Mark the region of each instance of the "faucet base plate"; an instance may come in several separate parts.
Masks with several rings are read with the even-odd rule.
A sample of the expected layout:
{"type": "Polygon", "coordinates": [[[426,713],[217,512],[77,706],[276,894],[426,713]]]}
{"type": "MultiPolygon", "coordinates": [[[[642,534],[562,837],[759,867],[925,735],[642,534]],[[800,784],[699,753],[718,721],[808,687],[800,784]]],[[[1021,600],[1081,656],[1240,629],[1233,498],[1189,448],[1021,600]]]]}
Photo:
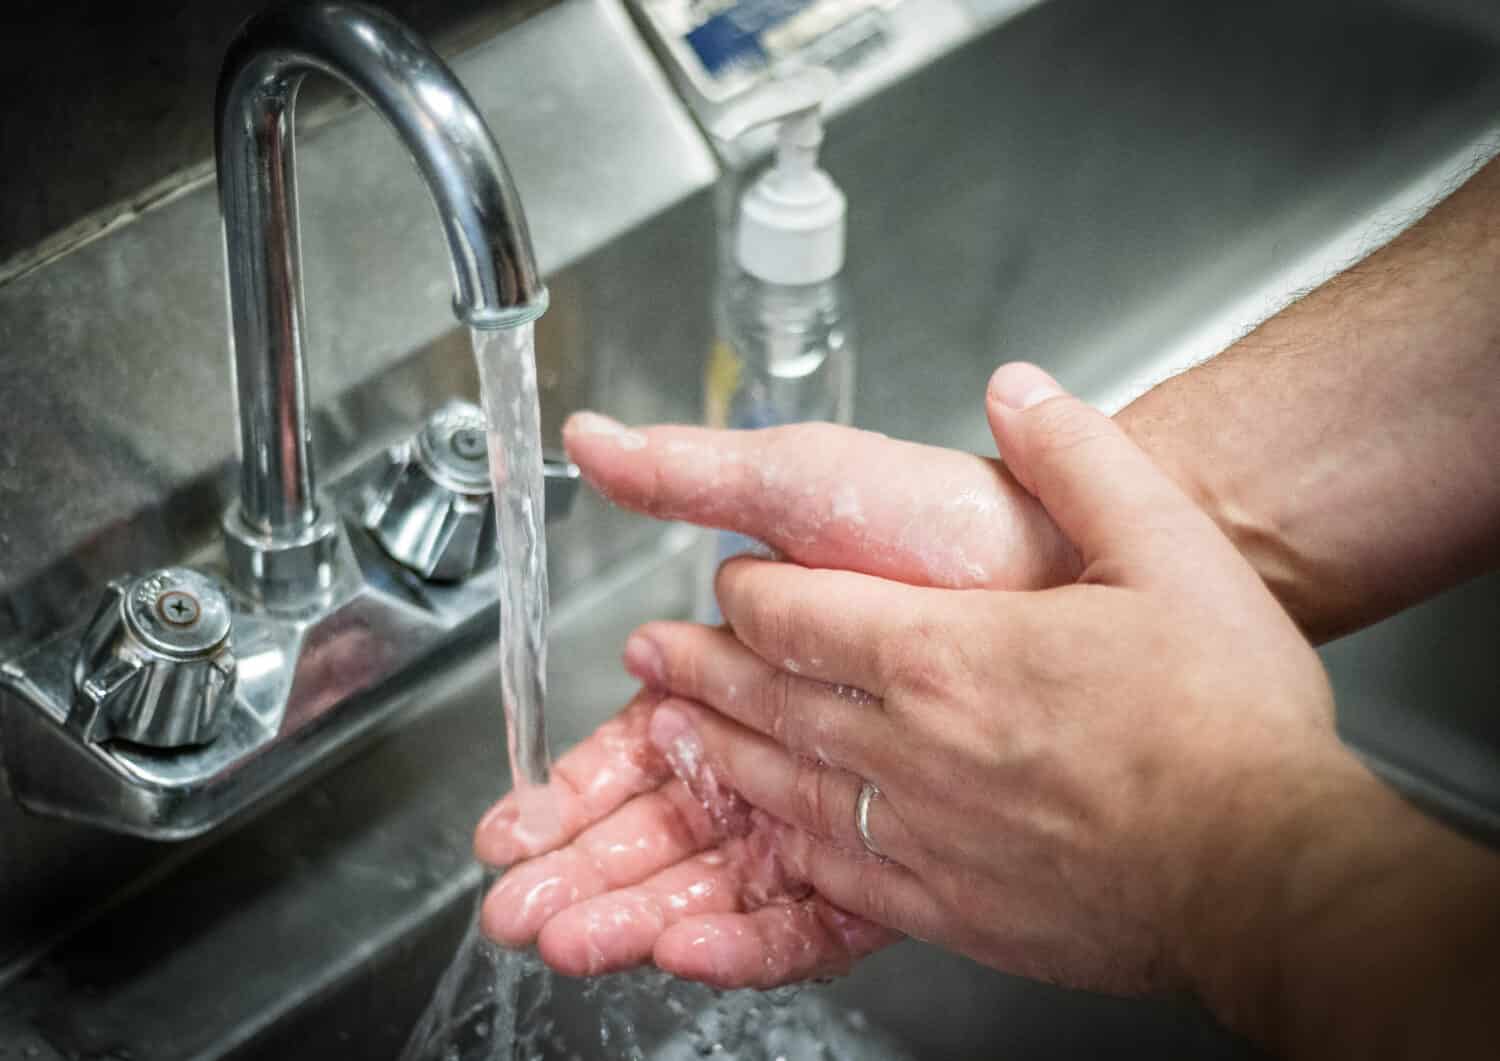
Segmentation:
{"type": "MultiPolygon", "coordinates": [[[[275,608],[232,590],[233,645],[238,661],[238,678],[222,733],[209,744],[166,752],[118,740],[90,741],[67,724],[75,694],[73,667],[84,631],[82,624],[0,665],[0,755],[16,798],[33,811],[156,840],[181,840],[203,833],[291,785],[403,712],[435,670],[449,666],[453,657],[493,644],[498,621],[495,580],[484,575],[448,585],[425,582],[390,559],[357,523],[362,502],[388,462],[381,452],[334,486],[323,505],[334,531],[317,537],[329,545],[329,573],[322,596],[275,608]]],[[[232,565],[234,546],[217,547],[189,561],[193,567],[225,574],[232,565]]]]}

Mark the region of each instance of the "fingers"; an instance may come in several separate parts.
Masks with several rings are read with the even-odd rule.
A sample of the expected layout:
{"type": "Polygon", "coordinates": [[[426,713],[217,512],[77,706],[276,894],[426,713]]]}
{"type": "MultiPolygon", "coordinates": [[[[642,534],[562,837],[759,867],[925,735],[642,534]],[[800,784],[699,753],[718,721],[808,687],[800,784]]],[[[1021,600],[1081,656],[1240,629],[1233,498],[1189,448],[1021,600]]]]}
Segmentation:
{"type": "Polygon", "coordinates": [[[856,687],[878,697],[887,691],[883,666],[884,648],[906,634],[925,595],[914,587],[845,571],[802,568],[798,565],[739,556],[720,567],[715,587],[722,614],[736,637],[765,662],[786,672],[832,684],[856,687]]]}
{"type": "Polygon", "coordinates": [[[808,566],[846,568],[910,584],[971,588],[1039,588],[1068,580],[1075,562],[1072,551],[1035,499],[1016,483],[1000,462],[952,450],[895,440],[877,434],[824,424],[802,424],[757,431],[728,431],[672,426],[631,429],[592,412],[571,416],[564,428],[565,448],[592,484],[617,504],[655,516],[731,530],[764,542],[789,558],[808,566]]]}
{"type": "Polygon", "coordinates": [[[914,872],[898,863],[877,861],[836,848],[803,831],[783,826],[775,833],[775,845],[786,876],[807,882],[817,894],[841,909],[905,935],[928,940],[945,938],[946,916],[942,907],[914,872]]]}
{"type": "Polygon", "coordinates": [[[652,955],[657,966],[679,977],[703,982],[720,989],[748,988],[765,989],[796,982],[847,973],[856,961],[900,939],[899,933],[840,910],[816,895],[800,902],[774,905],[745,914],[725,914],[689,919],[661,933],[652,955]]]}
{"type": "Polygon", "coordinates": [[[669,867],[637,885],[612,891],[562,909],[541,928],[537,941],[541,956],[553,968],[570,976],[592,976],[634,967],[650,960],[657,938],[670,926],[691,917],[738,911],[741,907],[740,866],[716,848],[669,867]]]}
{"type": "MultiPolygon", "coordinates": [[[[765,662],[726,630],[689,623],[658,622],[645,625],[630,636],[625,651],[626,669],[643,681],[682,698],[708,705],[754,730],[769,735],[786,748],[807,757],[867,771],[873,766],[869,752],[888,746],[889,724],[876,697],[851,686],[841,686],[795,675],[765,662]]],[[[653,729],[652,740],[662,749],[653,729]]]]}
{"type": "MultiPolygon", "coordinates": [[[[753,732],[709,710],[681,700],[669,699],[656,711],[651,724],[651,738],[670,760],[688,770],[712,767],[718,783],[735,791],[748,803],[777,819],[862,859],[870,859],[856,825],[856,810],[863,779],[855,774],[789,752],[774,740],[753,732]],[[680,748],[685,741],[693,749],[684,755],[680,748]]],[[[911,834],[886,799],[876,798],[869,809],[869,832],[878,849],[891,859],[910,866],[921,854],[911,834]]]]}
{"type": "Polygon", "coordinates": [[[648,729],[650,715],[663,694],[642,689],[618,715],[598,728],[592,735],[562,756],[554,766],[546,789],[539,792],[523,788],[513,790],[489,810],[476,829],[474,847],[477,859],[499,868],[556,849],[636,795],[655,789],[671,776],[671,769],[649,742],[648,729]]]}
{"type": "Polygon", "coordinates": [[[530,944],[550,918],[577,903],[618,888],[636,884],[706,848],[716,837],[715,827],[704,808],[681,781],[673,780],[658,790],[635,798],[603,821],[582,832],[571,844],[511,868],[495,885],[486,898],[481,915],[484,932],[491,938],[510,947],[530,944]]]}
{"type": "Polygon", "coordinates": [[[1027,363],[1011,363],[995,371],[987,392],[987,410],[998,447],[1011,471],[1037,497],[1080,554],[1091,580],[1123,584],[1179,578],[1186,545],[1217,540],[1213,548],[1233,551],[1211,523],[1158,467],[1108,417],[1068,394],[1042,370],[1027,363]]]}
{"type": "MultiPolygon", "coordinates": [[[[769,904],[801,900],[811,891],[806,883],[790,874],[777,846],[777,837],[784,827],[760,811],[746,812],[744,833],[730,836],[718,832],[721,842],[714,848],[661,869],[648,878],[634,877],[627,886],[585,894],[560,888],[546,898],[549,909],[537,939],[543,958],[556,968],[574,975],[589,975],[630,967],[649,960],[658,935],[683,919],[710,914],[750,911],[769,904]]],[[[497,921],[501,916],[499,894],[492,894],[485,913],[497,921]]],[[[537,861],[542,863],[573,851],[572,847],[537,861]]]]}

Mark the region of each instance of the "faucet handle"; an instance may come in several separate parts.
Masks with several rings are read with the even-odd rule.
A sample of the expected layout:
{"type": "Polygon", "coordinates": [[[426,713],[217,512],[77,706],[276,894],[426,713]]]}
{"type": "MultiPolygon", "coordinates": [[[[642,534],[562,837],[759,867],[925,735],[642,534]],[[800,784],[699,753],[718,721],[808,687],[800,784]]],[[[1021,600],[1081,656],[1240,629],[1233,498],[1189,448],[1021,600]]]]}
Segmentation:
{"type": "Polygon", "coordinates": [[[484,415],[474,404],[455,400],[435,411],[414,437],[393,447],[387,453],[388,465],[363,510],[363,523],[386,552],[399,563],[429,581],[457,581],[492,562],[497,554],[484,415]]]}
{"type": "Polygon", "coordinates": [[[67,723],[89,741],[98,742],[115,738],[164,749],[208,743],[218,734],[229,714],[236,673],[231,641],[231,612],[228,598],[211,578],[191,569],[172,566],[135,578],[112,581],[84,636],[74,667],[75,702],[67,723]]]}
{"type": "MultiPolygon", "coordinates": [[[[389,556],[426,580],[457,581],[495,562],[497,546],[485,416],[476,405],[453,399],[431,415],[416,436],[387,450],[388,466],[364,504],[362,522],[389,556]]],[[[579,470],[564,459],[546,458],[546,503],[549,519],[567,513],[576,492],[579,470]]]]}

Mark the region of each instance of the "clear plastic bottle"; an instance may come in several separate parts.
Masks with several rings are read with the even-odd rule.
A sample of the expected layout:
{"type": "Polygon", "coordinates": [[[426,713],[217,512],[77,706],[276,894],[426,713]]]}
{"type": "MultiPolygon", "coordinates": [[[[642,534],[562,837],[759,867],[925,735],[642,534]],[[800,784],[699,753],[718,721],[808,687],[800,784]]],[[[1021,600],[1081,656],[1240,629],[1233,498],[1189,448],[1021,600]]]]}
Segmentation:
{"type": "MultiPolygon", "coordinates": [[[[753,430],[811,420],[848,424],[852,418],[855,360],[854,335],[842,284],[837,278],[809,285],[778,285],[741,273],[728,279],[721,289],[717,317],[720,338],[711,355],[705,383],[705,421],[711,427],[753,430]]],[[[713,589],[716,568],[729,557],[762,548],[754,539],[728,531],[714,531],[703,548],[695,612],[699,622],[721,622],[713,589]]]]}
{"type": "MultiPolygon", "coordinates": [[[[705,422],[718,428],[755,429],[808,421],[851,422],[854,384],[855,344],[849,303],[839,276],[844,262],[845,199],[835,183],[817,166],[817,151],[823,137],[817,109],[834,82],[826,71],[812,70],[768,85],[741,113],[741,127],[778,123],[776,161],[747,189],[739,205],[733,255],[726,261],[715,298],[718,336],[705,373],[705,422]]],[[[753,539],[719,530],[704,547],[695,612],[701,622],[721,621],[713,592],[714,573],[725,558],[758,548],[753,539]]]]}
{"type": "Polygon", "coordinates": [[[786,285],[767,282],[740,271],[722,286],[716,321],[721,338],[712,354],[706,381],[705,418],[709,426],[746,429],[809,421],[851,422],[853,394],[854,346],[851,322],[842,283],[838,278],[808,285],[786,285]]]}

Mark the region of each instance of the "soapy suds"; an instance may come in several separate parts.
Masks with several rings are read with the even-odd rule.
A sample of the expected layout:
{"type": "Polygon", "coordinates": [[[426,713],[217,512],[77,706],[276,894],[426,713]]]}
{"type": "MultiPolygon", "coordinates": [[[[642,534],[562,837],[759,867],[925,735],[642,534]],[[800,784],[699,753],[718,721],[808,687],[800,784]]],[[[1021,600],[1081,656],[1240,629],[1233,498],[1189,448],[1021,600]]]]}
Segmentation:
{"type": "Polygon", "coordinates": [[[573,420],[573,430],[581,434],[613,438],[621,448],[628,451],[636,451],[644,448],[647,444],[647,439],[642,433],[632,430],[615,420],[596,413],[585,411],[576,415],[573,420]]]}
{"type": "Polygon", "coordinates": [[[969,511],[982,516],[993,516],[999,511],[1001,499],[995,491],[970,488],[959,491],[945,501],[943,507],[944,512],[969,511]]]}
{"type": "Polygon", "coordinates": [[[988,585],[989,573],[986,567],[969,556],[962,543],[964,534],[952,533],[950,538],[934,539],[934,526],[943,526],[942,517],[934,519],[930,513],[919,513],[908,520],[896,538],[896,549],[921,563],[927,583],[937,588],[974,588],[988,585]]]}
{"type": "Polygon", "coordinates": [[[832,511],[834,519],[843,519],[852,524],[861,525],[865,524],[865,517],[855,488],[850,484],[844,484],[834,494],[832,504],[832,511]]]}

